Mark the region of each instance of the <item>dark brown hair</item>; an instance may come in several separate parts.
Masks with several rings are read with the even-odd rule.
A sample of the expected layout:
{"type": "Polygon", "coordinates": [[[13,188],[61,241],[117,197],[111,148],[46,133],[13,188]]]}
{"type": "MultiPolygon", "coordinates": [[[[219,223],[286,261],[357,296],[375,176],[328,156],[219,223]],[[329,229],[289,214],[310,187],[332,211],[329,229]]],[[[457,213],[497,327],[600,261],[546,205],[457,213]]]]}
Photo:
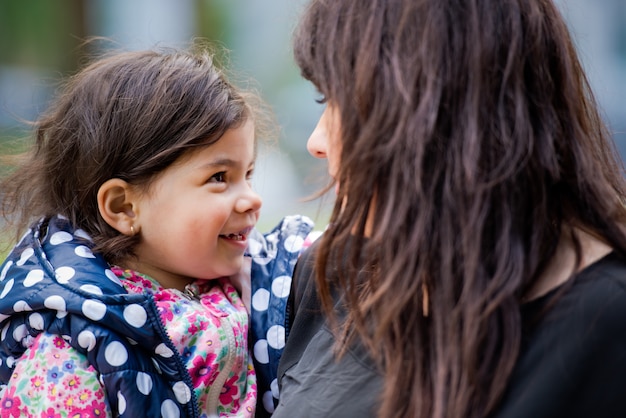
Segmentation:
{"type": "Polygon", "coordinates": [[[2,214],[21,231],[34,219],[60,214],[70,219],[73,225],[87,232],[108,261],[112,262],[132,255],[136,238],[123,235],[109,226],[100,215],[97,204],[97,190],[107,179],[120,178],[136,186],[147,188],[157,175],[191,149],[215,143],[228,129],[239,127],[245,120],[262,115],[249,102],[261,103],[252,92],[243,92],[233,86],[215,64],[210,50],[206,46],[193,50],[163,49],[132,52],[117,52],[95,61],[67,80],[56,99],[45,113],[35,123],[35,145],[27,161],[0,184],[2,214]]]}
{"type": "Polygon", "coordinates": [[[339,110],[342,146],[338,198],[317,258],[318,289],[328,313],[332,306],[330,286],[338,285],[344,292],[349,312],[342,341],[345,345],[355,333],[362,338],[385,371],[380,416],[389,417],[482,417],[493,411],[503,393],[518,354],[520,342],[520,304],[554,254],[564,225],[574,225],[592,232],[624,255],[626,250],[623,168],[600,116],[563,19],[551,0],[312,0],[295,32],[295,57],[304,77],[312,81],[326,100],[339,110]],[[362,255],[374,266],[365,286],[356,284],[362,255]],[[368,225],[374,229],[366,239],[368,225]]]}

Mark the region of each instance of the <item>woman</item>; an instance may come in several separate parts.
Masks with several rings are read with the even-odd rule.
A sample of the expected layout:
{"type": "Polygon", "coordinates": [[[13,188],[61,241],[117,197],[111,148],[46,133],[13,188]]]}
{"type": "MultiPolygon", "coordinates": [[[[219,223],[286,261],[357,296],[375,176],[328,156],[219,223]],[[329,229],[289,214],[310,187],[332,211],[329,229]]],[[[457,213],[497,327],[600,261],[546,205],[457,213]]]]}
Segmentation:
{"type": "Polygon", "coordinates": [[[295,56],[304,76],[317,87],[327,107],[307,146],[314,157],[326,158],[338,195],[328,230],[296,266],[292,324],[279,371],[281,401],[273,417],[590,417],[626,416],[626,239],[625,185],[621,164],[599,113],[564,21],[551,0],[371,0],[311,0],[295,33],[295,56]]]}

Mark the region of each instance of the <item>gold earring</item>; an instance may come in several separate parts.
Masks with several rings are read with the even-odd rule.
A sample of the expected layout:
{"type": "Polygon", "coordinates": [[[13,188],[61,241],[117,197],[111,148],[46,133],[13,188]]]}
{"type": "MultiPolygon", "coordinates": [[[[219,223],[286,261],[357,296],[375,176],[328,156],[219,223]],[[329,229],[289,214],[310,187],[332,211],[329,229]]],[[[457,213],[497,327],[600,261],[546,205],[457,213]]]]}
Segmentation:
{"type": "Polygon", "coordinates": [[[135,230],[133,225],[131,225],[130,228],[131,232],[131,236],[135,236],[135,230]]]}

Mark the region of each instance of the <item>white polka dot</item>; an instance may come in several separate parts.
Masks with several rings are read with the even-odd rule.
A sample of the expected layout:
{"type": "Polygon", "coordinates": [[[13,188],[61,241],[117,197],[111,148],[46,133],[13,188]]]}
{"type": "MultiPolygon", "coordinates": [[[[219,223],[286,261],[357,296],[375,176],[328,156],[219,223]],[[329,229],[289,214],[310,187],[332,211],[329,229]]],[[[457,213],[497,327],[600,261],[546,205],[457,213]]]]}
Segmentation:
{"type": "Polygon", "coordinates": [[[269,364],[269,359],[268,344],[266,340],[260,339],[255,343],[254,348],[254,357],[259,363],[264,364],[269,364]]]}
{"type": "Polygon", "coordinates": [[[44,306],[50,309],[56,310],[61,312],[65,312],[66,310],[66,304],[64,299],[60,296],[56,295],[52,295],[52,296],[47,297],[44,302],[44,306]]]}
{"type": "Polygon", "coordinates": [[[13,261],[11,260],[9,260],[4,266],[1,272],[0,273],[0,282],[5,280],[7,272],[8,272],[9,268],[13,265],[13,261]]]}
{"type": "Polygon", "coordinates": [[[320,237],[322,236],[323,232],[323,231],[316,230],[309,233],[305,240],[305,242],[308,242],[312,244],[314,242],[320,237]]]}
{"type": "Polygon", "coordinates": [[[76,247],[74,251],[77,256],[84,258],[95,258],[94,254],[93,253],[89,247],[82,245],[76,247]]]}
{"type": "Polygon", "coordinates": [[[271,326],[267,332],[267,340],[269,346],[275,349],[280,349],[284,348],[285,344],[285,328],[280,325],[271,326]]]}
{"type": "Polygon", "coordinates": [[[90,241],[92,240],[89,234],[88,234],[82,229],[78,229],[74,231],[74,236],[85,239],[90,241]]]}
{"type": "Polygon", "coordinates": [[[152,378],[148,374],[140,371],[137,375],[136,382],[138,390],[144,395],[149,395],[152,390],[153,384],[152,378]]]}
{"type": "Polygon", "coordinates": [[[277,399],[279,398],[279,387],[277,379],[273,379],[271,383],[270,382],[270,387],[273,397],[277,399]]]}
{"type": "Polygon", "coordinates": [[[304,242],[304,239],[301,237],[296,235],[292,235],[292,236],[287,237],[284,242],[284,248],[288,251],[294,253],[292,252],[297,252],[301,250],[304,242]]]}
{"type": "Polygon", "coordinates": [[[274,232],[265,236],[265,239],[268,244],[270,244],[270,247],[275,247],[279,241],[279,236],[280,232],[278,231],[274,231],[274,232]]]}
{"type": "Polygon", "coordinates": [[[106,269],[105,272],[106,277],[113,282],[119,285],[120,286],[122,286],[122,284],[118,277],[110,269],[106,269]]]}
{"type": "Polygon", "coordinates": [[[118,391],[117,395],[118,401],[118,411],[120,415],[124,414],[126,410],[126,399],[122,393],[120,392],[122,391],[118,391]]]}
{"type": "Polygon", "coordinates": [[[290,276],[279,276],[273,280],[271,285],[272,293],[276,296],[280,298],[284,298],[289,296],[290,291],[291,287],[291,282],[292,280],[290,276]]]}
{"type": "Polygon", "coordinates": [[[12,368],[14,367],[16,360],[13,356],[9,356],[6,361],[7,367],[12,368]]]}
{"type": "Polygon", "coordinates": [[[13,331],[13,338],[14,340],[19,342],[23,339],[28,335],[28,331],[26,325],[24,324],[20,324],[20,325],[16,327],[13,331]]]}
{"type": "Polygon", "coordinates": [[[261,243],[253,238],[249,238],[248,243],[248,253],[253,256],[254,256],[258,255],[261,251],[263,247],[261,243]]]}
{"type": "Polygon", "coordinates": [[[258,289],[252,297],[252,307],[257,311],[264,311],[268,309],[269,304],[270,292],[266,289],[258,289]]]}
{"type": "Polygon", "coordinates": [[[262,398],[263,406],[267,412],[272,413],[274,412],[274,402],[273,397],[271,391],[268,391],[263,394],[262,398]]]}
{"type": "Polygon", "coordinates": [[[179,418],[180,416],[180,412],[178,407],[174,401],[170,399],[166,399],[161,405],[161,414],[163,418],[179,418]]]}
{"type": "Polygon", "coordinates": [[[42,315],[36,312],[28,316],[28,320],[31,327],[36,330],[43,330],[45,326],[44,320],[42,315]]]}
{"type": "Polygon", "coordinates": [[[163,343],[161,343],[156,347],[155,352],[157,354],[162,357],[167,358],[169,358],[174,354],[172,350],[163,343]]]}
{"type": "Polygon", "coordinates": [[[73,239],[72,235],[67,232],[63,231],[61,231],[54,233],[50,238],[50,243],[53,245],[58,245],[63,243],[72,241],[73,239]]]}
{"type": "Polygon", "coordinates": [[[182,404],[187,404],[191,399],[191,391],[187,385],[184,382],[180,381],[173,385],[173,390],[175,395],[178,402],[182,404]]]}
{"type": "Polygon", "coordinates": [[[62,284],[66,284],[67,283],[73,278],[75,274],[75,270],[71,267],[67,266],[62,266],[64,267],[60,267],[55,270],[55,277],[58,282],[62,284]]]}
{"type": "Polygon", "coordinates": [[[82,311],[84,315],[88,318],[92,320],[97,321],[101,320],[105,316],[107,308],[105,304],[101,302],[96,300],[88,299],[82,305],[82,311]]]}
{"type": "Polygon", "coordinates": [[[34,255],[34,250],[31,248],[27,248],[21,253],[20,258],[16,263],[17,266],[21,266],[24,265],[27,260],[33,255],[34,255]]]}
{"type": "Polygon", "coordinates": [[[14,279],[9,279],[11,280],[7,281],[1,293],[0,294],[0,299],[3,299],[11,290],[14,284],[14,279]]]}
{"type": "Polygon", "coordinates": [[[43,270],[39,269],[36,269],[29,271],[23,283],[24,287],[30,287],[43,280],[44,276],[44,274],[43,270]]]}
{"type": "Polygon", "coordinates": [[[127,323],[134,327],[139,328],[145,324],[147,320],[147,314],[144,308],[137,304],[131,304],[124,309],[123,316],[127,323]]]}
{"type": "Polygon", "coordinates": [[[28,304],[27,302],[23,300],[18,300],[13,306],[13,310],[16,312],[32,311],[32,309],[28,304]]]}
{"type": "Polygon", "coordinates": [[[90,331],[84,330],[78,334],[77,340],[79,345],[83,348],[87,349],[87,351],[90,351],[95,347],[96,343],[96,338],[94,334],[90,331]]]}
{"type": "Polygon", "coordinates": [[[113,341],[106,347],[105,352],[105,358],[108,363],[112,366],[120,366],[124,364],[128,359],[128,353],[125,347],[121,343],[117,341],[113,341]]]}
{"type": "Polygon", "coordinates": [[[10,317],[10,315],[8,315],[0,313],[0,322],[2,322],[6,319],[10,317]]]}
{"type": "Polygon", "coordinates": [[[80,286],[80,289],[86,292],[97,295],[103,295],[103,293],[101,289],[97,286],[90,284],[87,284],[80,286]]]}

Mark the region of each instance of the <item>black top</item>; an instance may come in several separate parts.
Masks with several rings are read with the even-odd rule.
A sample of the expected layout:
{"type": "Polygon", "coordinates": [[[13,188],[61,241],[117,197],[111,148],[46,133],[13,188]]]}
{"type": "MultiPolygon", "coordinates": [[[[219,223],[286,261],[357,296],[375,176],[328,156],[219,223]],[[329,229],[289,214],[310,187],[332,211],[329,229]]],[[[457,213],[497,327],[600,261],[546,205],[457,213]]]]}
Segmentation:
{"type": "Polygon", "coordinates": [[[520,356],[509,382],[509,387],[498,411],[494,416],[498,418],[585,417],[626,417],[626,261],[615,253],[611,253],[578,274],[568,290],[558,298],[554,306],[539,321],[535,321],[558,289],[523,306],[522,313],[524,332],[520,356]]]}
{"type": "MultiPolygon", "coordinates": [[[[579,273],[552,305],[548,305],[559,288],[522,306],[523,337],[520,355],[499,408],[492,416],[496,418],[591,418],[626,417],[626,260],[615,253],[611,253],[579,273]]],[[[376,371],[373,361],[361,346],[356,346],[337,363],[332,351],[334,340],[324,321],[316,294],[313,267],[315,245],[301,257],[294,274],[296,288],[291,297],[293,322],[279,367],[280,399],[274,418],[325,417],[375,417],[383,378],[376,371]]]]}

